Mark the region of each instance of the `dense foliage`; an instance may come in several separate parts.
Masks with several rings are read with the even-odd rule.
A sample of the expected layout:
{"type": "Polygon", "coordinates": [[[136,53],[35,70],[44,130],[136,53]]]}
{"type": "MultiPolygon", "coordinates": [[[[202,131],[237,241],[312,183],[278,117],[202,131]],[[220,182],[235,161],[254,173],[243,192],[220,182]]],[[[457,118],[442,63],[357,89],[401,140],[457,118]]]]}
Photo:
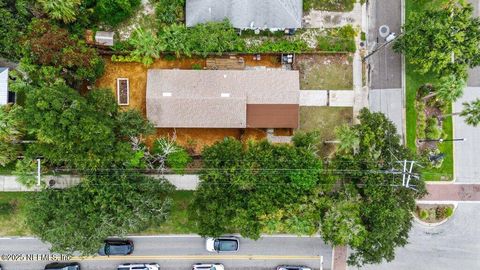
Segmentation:
{"type": "Polygon", "coordinates": [[[241,142],[231,138],[228,138],[205,149],[203,153],[204,167],[200,176],[201,180],[192,205],[191,218],[196,221],[199,234],[203,236],[218,236],[228,232],[237,231],[243,236],[255,239],[259,239],[261,232],[279,232],[301,234],[314,234],[318,228],[319,213],[317,209],[321,194],[326,190],[327,179],[320,177],[321,163],[316,157],[313,152],[306,148],[287,145],[274,145],[266,141],[251,143],[244,147],[241,142]]]}
{"type": "Polygon", "coordinates": [[[45,73],[49,73],[51,77],[62,77],[71,85],[75,85],[84,81],[94,82],[103,72],[104,64],[103,60],[93,48],[87,47],[84,41],[75,36],[71,36],[67,30],[52,24],[45,20],[33,20],[29,27],[25,42],[25,47],[26,53],[22,61],[23,67],[34,80],[41,81],[45,80],[45,73]]]}
{"type": "Polygon", "coordinates": [[[131,16],[139,6],[142,0],[85,0],[85,6],[94,8],[93,17],[97,20],[107,25],[112,27],[117,25],[131,16]]]}
{"type": "Polygon", "coordinates": [[[41,6],[44,12],[47,13],[50,18],[63,21],[65,23],[69,23],[75,21],[77,13],[81,0],[60,0],[62,1],[54,0],[36,0],[41,6]]]}
{"type": "Polygon", "coordinates": [[[22,48],[20,41],[25,31],[31,16],[26,6],[28,2],[25,0],[21,1],[5,0],[0,0],[0,23],[2,26],[0,29],[0,57],[15,61],[19,60],[21,58],[22,48]]]}
{"type": "Polygon", "coordinates": [[[317,41],[317,48],[319,51],[332,52],[355,52],[356,50],[355,38],[356,34],[356,30],[351,25],[347,25],[339,28],[334,28],[326,30],[325,32],[318,36],[317,41]]]}
{"type": "Polygon", "coordinates": [[[27,206],[27,224],[31,231],[43,241],[49,242],[52,246],[51,251],[66,254],[71,254],[76,251],[84,255],[94,255],[105,239],[112,236],[125,236],[129,233],[140,231],[153,224],[157,224],[164,221],[170,209],[171,200],[168,196],[174,189],[172,185],[163,179],[156,179],[138,174],[126,174],[116,171],[105,171],[101,173],[89,175],[77,186],[64,190],[48,189],[32,194],[27,206]]]}
{"type": "Polygon", "coordinates": [[[140,136],[142,132],[150,131],[149,125],[138,112],[121,112],[117,106],[111,90],[94,90],[89,92],[86,97],[82,97],[79,93],[63,84],[57,84],[37,88],[26,85],[26,100],[20,118],[26,125],[27,132],[36,138],[36,143],[29,145],[25,154],[27,157],[43,156],[48,164],[56,166],[65,166],[72,169],[87,170],[94,170],[115,167],[129,167],[130,159],[133,155],[129,137],[140,136]]]}
{"type": "Polygon", "coordinates": [[[155,8],[155,12],[157,19],[159,22],[160,26],[166,26],[168,25],[182,23],[184,19],[185,0],[151,0],[151,2],[154,2],[155,8]]]}
{"type": "Polygon", "coordinates": [[[11,106],[9,105],[5,105],[0,107],[0,166],[4,166],[9,163],[15,161],[20,154],[21,148],[20,141],[25,132],[22,122],[17,121],[19,108],[15,105],[11,106]]]}
{"type": "Polygon", "coordinates": [[[349,263],[355,265],[378,263],[384,260],[390,261],[394,259],[395,248],[406,244],[412,221],[411,213],[415,208],[415,200],[425,195],[424,182],[413,177],[409,183],[417,190],[402,187],[402,176],[386,173],[394,168],[401,171],[402,165],[397,161],[414,159],[413,154],[404,146],[400,142],[399,136],[393,123],[380,113],[371,113],[367,109],[363,109],[360,114],[359,119],[361,123],[350,127],[358,140],[356,151],[339,151],[332,163],[335,170],[349,172],[337,177],[344,189],[330,198],[331,202],[322,212],[321,235],[327,242],[337,245],[349,245],[353,252],[349,259],[349,263]]]}
{"type": "Polygon", "coordinates": [[[405,54],[409,62],[415,65],[418,71],[423,74],[430,72],[441,75],[454,74],[461,78],[465,78],[467,67],[471,68],[480,65],[480,19],[473,16],[473,7],[469,4],[465,4],[465,1],[456,1],[452,0],[441,6],[431,9],[412,12],[409,16],[404,27],[406,33],[398,39],[393,48],[405,54]]]}

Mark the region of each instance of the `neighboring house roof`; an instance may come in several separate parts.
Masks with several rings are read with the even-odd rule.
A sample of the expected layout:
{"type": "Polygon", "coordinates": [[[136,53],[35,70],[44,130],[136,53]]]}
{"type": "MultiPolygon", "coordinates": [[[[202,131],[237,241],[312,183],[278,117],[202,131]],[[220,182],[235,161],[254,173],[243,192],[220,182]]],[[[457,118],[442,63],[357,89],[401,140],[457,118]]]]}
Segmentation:
{"type": "Polygon", "coordinates": [[[0,67],[0,105],[4,105],[8,103],[8,68],[0,67]]]}
{"type": "Polygon", "coordinates": [[[301,28],[302,20],[303,4],[303,0],[210,0],[186,0],[186,26],[193,26],[199,23],[203,23],[211,21],[221,21],[228,18],[234,27],[242,29],[250,28],[254,29],[259,28],[268,28],[272,29],[279,28],[301,28]]]}
{"type": "Polygon", "coordinates": [[[146,99],[147,118],[157,127],[184,128],[232,128],[261,127],[268,128],[273,127],[294,128],[298,126],[299,80],[299,71],[273,70],[169,70],[152,69],[148,71],[146,99]],[[255,108],[250,114],[248,110],[249,106],[254,104],[261,105],[273,105],[255,108]],[[296,110],[291,107],[279,105],[291,105],[296,106],[296,110]],[[258,108],[265,113],[259,116],[258,108]],[[261,126],[267,122],[271,123],[265,126],[261,126]]]}

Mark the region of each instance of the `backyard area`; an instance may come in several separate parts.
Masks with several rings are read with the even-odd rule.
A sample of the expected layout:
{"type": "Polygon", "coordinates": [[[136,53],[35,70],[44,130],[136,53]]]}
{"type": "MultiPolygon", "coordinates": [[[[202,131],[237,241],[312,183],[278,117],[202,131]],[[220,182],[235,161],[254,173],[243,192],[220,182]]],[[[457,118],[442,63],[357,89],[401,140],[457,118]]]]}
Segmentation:
{"type": "MultiPolygon", "coordinates": [[[[353,117],[353,109],[350,107],[315,107],[300,107],[300,130],[305,131],[315,131],[319,132],[320,140],[322,141],[335,140],[335,128],[344,124],[351,124],[353,117]]],[[[321,157],[326,158],[334,152],[335,148],[335,144],[325,144],[321,143],[318,147],[319,153],[321,157]]]]}
{"type": "Polygon", "coordinates": [[[300,71],[300,88],[304,90],[351,90],[353,87],[353,70],[352,57],[347,54],[303,54],[299,55],[296,55],[294,67],[300,71]]]}
{"type": "MultiPolygon", "coordinates": [[[[420,125],[417,123],[418,115],[416,105],[417,92],[421,86],[429,83],[433,85],[438,84],[438,78],[430,74],[423,75],[416,72],[414,66],[408,63],[408,59],[407,58],[406,69],[406,102],[407,146],[414,151],[418,153],[417,144],[417,139],[438,139],[436,138],[417,138],[417,130],[420,125]]],[[[453,146],[452,142],[438,143],[438,151],[444,154],[444,158],[442,164],[438,168],[433,167],[425,168],[423,170],[423,178],[427,181],[432,181],[445,180],[443,181],[453,180],[453,171],[454,165],[453,146]]],[[[406,5],[407,15],[416,10],[427,8],[445,1],[446,0],[424,1],[407,0],[406,5]]],[[[452,117],[448,117],[442,120],[442,126],[444,137],[444,139],[452,139],[453,135],[453,128],[452,117]]],[[[452,107],[450,104],[442,114],[447,114],[451,113],[452,107]]]]}

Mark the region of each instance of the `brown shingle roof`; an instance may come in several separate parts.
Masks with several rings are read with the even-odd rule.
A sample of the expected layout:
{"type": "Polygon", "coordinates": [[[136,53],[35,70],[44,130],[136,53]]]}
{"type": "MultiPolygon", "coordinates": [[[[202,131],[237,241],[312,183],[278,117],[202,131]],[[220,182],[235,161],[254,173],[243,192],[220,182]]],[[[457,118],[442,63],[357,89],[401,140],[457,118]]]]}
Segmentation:
{"type": "Polygon", "coordinates": [[[207,70],[203,71],[193,70],[148,70],[147,87],[147,118],[157,127],[164,127],[241,128],[247,127],[247,104],[298,104],[299,94],[299,76],[298,71],[272,70],[207,70]]]}

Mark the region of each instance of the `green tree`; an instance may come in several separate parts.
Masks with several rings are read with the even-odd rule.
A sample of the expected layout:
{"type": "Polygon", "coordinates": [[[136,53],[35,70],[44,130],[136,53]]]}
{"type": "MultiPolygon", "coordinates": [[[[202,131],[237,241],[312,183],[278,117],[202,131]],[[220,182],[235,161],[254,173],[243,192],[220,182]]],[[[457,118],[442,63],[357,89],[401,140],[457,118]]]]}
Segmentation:
{"type": "Polygon", "coordinates": [[[42,240],[51,244],[51,252],[70,254],[77,251],[84,255],[94,255],[105,239],[112,236],[122,236],[143,230],[153,224],[157,225],[165,220],[169,212],[172,202],[169,196],[175,188],[166,179],[155,179],[143,175],[132,173],[127,174],[114,170],[86,176],[79,185],[63,190],[47,189],[31,194],[26,207],[27,224],[32,232],[42,240]]]}
{"type": "Polygon", "coordinates": [[[465,117],[465,122],[470,125],[475,126],[477,126],[480,122],[480,99],[477,98],[475,101],[463,103],[464,108],[462,112],[459,114],[463,117],[465,117]]]}
{"type": "Polygon", "coordinates": [[[320,177],[321,171],[321,163],[313,152],[303,147],[296,147],[289,145],[274,145],[266,141],[249,143],[245,148],[241,142],[231,138],[228,138],[205,149],[202,154],[204,162],[204,168],[200,175],[201,181],[195,195],[190,214],[190,218],[196,221],[199,234],[203,236],[215,236],[234,231],[240,232],[242,236],[257,239],[262,232],[279,232],[301,234],[314,234],[318,229],[319,214],[316,205],[320,203],[319,197],[327,188],[328,178],[320,177]]]}
{"type": "Polygon", "coordinates": [[[448,74],[450,75],[443,76],[439,79],[439,83],[437,87],[433,88],[435,90],[431,93],[424,97],[425,100],[435,96],[444,101],[449,102],[453,102],[462,96],[464,89],[466,85],[466,80],[463,78],[459,78],[453,74],[448,74]]]}
{"type": "Polygon", "coordinates": [[[113,27],[116,26],[133,15],[133,14],[140,5],[141,0],[87,0],[87,2],[90,2],[88,6],[92,6],[94,10],[94,16],[97,20],[106,24],[113,27]]]}
{"type": "Polygon", "coordinates": [[[4,166],[9,163],[15,161],[20,154],[21,148],[20,141],[25,132],[23,125],[18,119],[17,113],[19,109],[16,105],[11,106],[9,105],[0,106],[0,166],[4,166]]]}
{"type": "Polygon", "coordinates": [[[344,125],[337,127],[335,130],[339,143],[337,151],[342,152],[348,153],[351,152],[355,153],[358,151],[359,143],[359,139],[357,135],[355,130],[350,128],[348,125],[344,125]]]}
{"type": "Polygon", "coordinates": [[[154,61],[154,59],[160,58],[160,53],[166,49],[160,42],[156,34],[150,29],[137,28],[133,33],[129,40],[129,44],[135,49],[131,53],[131,57],[136,57],[142,59],[142,63],[147,66],[151,65],[154,61]]]}
{"type": "Polygon", "coordinates": [[[412,225],[412,217],[411,213],[415,208],[415,200],[422,197],[425,193],[424,182],[412,176],[410,183],[416,190],[403,187],[401,176],[387,173],[394,168],[401,170],[398,160],[414,160],[415,156],[405,146],[400,143],[400,138],[393,123],[380,113],[372,113],[364,108],[359,115],[360,124],[350,127],[357,136],[359,142],[357,152],[338,152],[332,162],[335,171],[344,172],[336,178],[340,181],[336,185],[343,188],[329,198],[332,208],[326,207],[322,212],[322,235],[328,243],[339,245],[349,245],[353,251],[349,259],[350,264],[360,266],[364,264],[379,263],[383,260],[392,261],[395,255],[395,248],[403,246],[407,243],[408,233],[412,225]],[[340,224],[338,228],[332,227],[334,222],[340,224]]]}
{"type": "Polygon", "coordinates": [[[45,13],[47,13],[50,18],[63,21],[64,23],[68,23],[72,22],[76,20],[77,11],[82,0],[36,0],[41,6],[45,13]]]}
{"type": "Polygon", "coordinates": [[[394,45],[394,49],[399,52],[403,52],[409,62],[417,66],[417,70],[423,74],[430,72],[440,75],[456,74],[460,77],[464,77],[466,73],[467,67],[474,67],[480,65],[480,19],[473,15],[473,7],[465,1],[450,0],[445,5],[440,5],[435,8],[419,11],[414,11],[408,16],[406,24],[404,26],[405,34],[399,38],[394,45]]]}
{"type": "Polygon", "coordinates": [[[71,86],[77,86],[85,81],[92,83],[103,74],[104,66],[104,61],[98,54],[95,49],[87,46],[84,41],[75,36],[71,36],[67,30],[51,24],[48,20],[40,20],[34,19],[29,26],[24,48],[25,54],[22,60],[22,66],[24,70],[28,72],[30,78],[35,81],[44,81],[45,76],[49,81],[52,78],[64,78],[71,86]]]}
{"type": "Polygon", "coordinates": [[[31,88],[26,92],[26,99],[21,116],[30,135],[36,138],[36,143],[28,145],[26,155],[32,157],[42,155],[48,163],[54,166],[65,166],[72,169],[87,170],[94,170],[107,168],[128,166],[133,154],[130,138],[142,136],[141,132],[151,131],[151,126],[137,114],[132,117],[120,112],[110,89],[100,89],[89,91],[86,97],[82,97],[79,93],[63,84],[31,88]],[[135,133],[134,128],[139,128],[135,133]]]}
{"type": "Polygon", "coordinates": [[[0,57],[2,57],[13,61],[17,61],[21,58],[22,52],[22,45],[20,41],[26,31],[27,26],[31,16],[26,7],[27,3],[25,0],[18,1],[6,0],[0,0],[0,25],[3,25],[0,29],[0,57]]]}

